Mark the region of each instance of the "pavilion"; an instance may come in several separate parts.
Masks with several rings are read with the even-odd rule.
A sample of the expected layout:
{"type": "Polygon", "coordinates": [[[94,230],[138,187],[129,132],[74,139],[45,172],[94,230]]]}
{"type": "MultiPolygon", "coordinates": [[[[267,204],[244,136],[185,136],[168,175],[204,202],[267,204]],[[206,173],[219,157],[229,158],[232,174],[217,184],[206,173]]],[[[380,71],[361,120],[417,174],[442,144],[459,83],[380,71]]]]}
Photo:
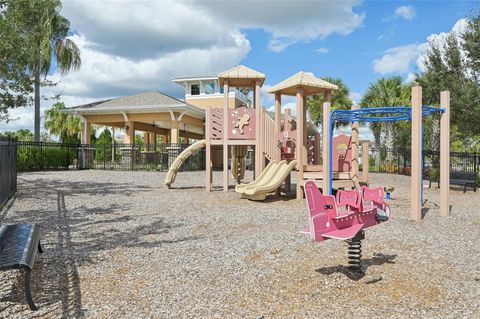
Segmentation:
{"type": "Polygon", "coordinates": [[[204,135],[205,110],[157,91],[99,101],[83,105],[68,108],[64,111],[81,117],[83,126],[81,140],[83,144],[90,144],[90,129],[92,124],[122,129],[126,131],[124,143],[134,143],[135,132],[140,131],[144,133],[144,141],[146,145],[156,143],[158,134],[163,136],[162,141],[166,143],[180,143],[182,137],[184,143],[191,139],[202,139],[204,135]]]}

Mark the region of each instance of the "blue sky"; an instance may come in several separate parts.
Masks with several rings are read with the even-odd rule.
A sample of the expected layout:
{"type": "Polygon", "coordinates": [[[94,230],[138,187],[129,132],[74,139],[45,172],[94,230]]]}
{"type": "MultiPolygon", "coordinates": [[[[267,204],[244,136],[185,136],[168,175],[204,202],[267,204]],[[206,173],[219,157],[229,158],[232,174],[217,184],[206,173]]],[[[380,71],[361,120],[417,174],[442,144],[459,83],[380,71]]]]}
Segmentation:
{"type": "MultiPolygon", "coordinates": [[[[476,12],[477,2],[473,1],[367,1],[354,8],[357,13],[365,12],[364,24],[349,35],[335,35],[305,43],[298,43],[279,53],[268,51],[268,34],[262,30],[250,30],[246,31],[252,45],[252,49],[242,63],[265,72],[268,78],[268,83],[275,83],[280,81],[300,70],[308,70],[319,76],[331,76],[340,78],[347,84],[351,91],[363,94],[367,89],[369,84],[383,76],[400,75],[405,79],[408,73],[398,71],[382,73],[374,72],[373,61],[380,58],[388,49],[412,44],[421,44],[426,42],[427,37],[433,34],[450,31],[457,21],[476,12]],[[407,19],[395,15],[395,10],[403,6],[411,8],[415,14],[413,18],[407,19]]],[[[413,63],[408,72],[419,72],[417,66],[413,63]]]]}
{"type": "MultiPolygon", "coordinates": [[[[240,63],[266,73],[267,79],[262,97],[264,106],[269,107],[273,104],[273,97],[265,93],[267,88],[301,70],[313,72],[317,76],[331,76],[341,78],[351,90],[353,100],[358,101],[370,83],[383,76],[400,75],[407,81],[419,70],[428,39],[442,40],[446,32],[462,30],[462,19],[475,14],[478,9],[478,1],[364,1],[358,0],[324,1],[320,0],[298,1],[287,0],[215,1],[190,0],[186,1],[125,1],[103,0],[88,1],[64,0],[61,13],[71,21],[72,37],[82,51],[82,68],[63,77],[51,71],[50,79],[60,83],[54,88],[45,88],[42,93],[48,96],[61,92],[63,101],[69,107],[98,100],[156,90],[181,98],[184,90],[171,81],[172,77],[223,71],[240,63]]],[[[12,110],[12,117],[19,119],[6,124],[0,122],[0,130],[33,129],[33,107],[12,110]]],[[[42,101],[42,113],[51,106],[52,101],[42,101]]]]}

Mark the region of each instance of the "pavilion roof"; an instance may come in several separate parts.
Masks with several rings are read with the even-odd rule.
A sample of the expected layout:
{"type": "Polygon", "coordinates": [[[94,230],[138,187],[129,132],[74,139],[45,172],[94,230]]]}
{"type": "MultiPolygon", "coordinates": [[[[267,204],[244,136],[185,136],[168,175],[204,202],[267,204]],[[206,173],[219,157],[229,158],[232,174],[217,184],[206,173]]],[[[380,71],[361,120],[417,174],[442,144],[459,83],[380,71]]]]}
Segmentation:
{"type": "Polygon", "coordinates": [[[65,111],[71,113],[77,112],[85,114],[88,113],[105,113],[103,114],[124,112],[131,113],[140,112],[157,112],[161,111],[165,112],[174,111],[186,111],[192,115],[199,117],[204,117],[204,110],[189,104],[183,101],[167,95],[161,92],[153,91],[134,95],[98,101],[92,103],[66,108],[65,111]]]}

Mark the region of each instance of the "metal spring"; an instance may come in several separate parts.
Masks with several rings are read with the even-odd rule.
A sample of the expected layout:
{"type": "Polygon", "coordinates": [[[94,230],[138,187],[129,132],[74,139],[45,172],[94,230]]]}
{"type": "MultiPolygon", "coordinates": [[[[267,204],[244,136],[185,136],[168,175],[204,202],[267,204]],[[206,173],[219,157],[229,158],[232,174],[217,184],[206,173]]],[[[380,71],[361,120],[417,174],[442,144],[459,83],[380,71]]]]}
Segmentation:
{"type": "Polygon", "coordinates": [[[362,245],[361,240],[349,240],[351,241],[347,241],[348,245],[348,268],[351,270],[360,270],[362,253],[362,245]]]}

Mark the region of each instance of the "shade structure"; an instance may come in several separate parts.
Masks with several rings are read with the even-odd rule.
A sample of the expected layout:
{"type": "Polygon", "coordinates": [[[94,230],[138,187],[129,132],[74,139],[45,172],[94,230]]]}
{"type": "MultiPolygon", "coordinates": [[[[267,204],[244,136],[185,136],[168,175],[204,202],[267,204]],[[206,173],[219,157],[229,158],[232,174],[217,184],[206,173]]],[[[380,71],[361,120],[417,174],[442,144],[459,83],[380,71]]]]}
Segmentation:
{"type": "Polygon", "coordinates": [[[228,81],[229,86],[234,87],[251,87],[253,82],[259,80],[261,86],[265,80],[265,74],[262,73],[242,65],[240,65],[223,72],[218,75],[220,85],[223,85],[225,80],[229,80],[228,81]]]}
{"type": "Polygon", "coordinates": [[[311,95],[323,93],[323,92],[333,90],[337,90],[338,86],[334,84],[328,82],[317,77],[311,72],[300,71],[292,76],[281,82],[275,85],[268,90],[269,93],[279,93],[283,95],[288,95],[295,96],[297,93],[297,88],[302,86],[304,95],[311,95]]]}

